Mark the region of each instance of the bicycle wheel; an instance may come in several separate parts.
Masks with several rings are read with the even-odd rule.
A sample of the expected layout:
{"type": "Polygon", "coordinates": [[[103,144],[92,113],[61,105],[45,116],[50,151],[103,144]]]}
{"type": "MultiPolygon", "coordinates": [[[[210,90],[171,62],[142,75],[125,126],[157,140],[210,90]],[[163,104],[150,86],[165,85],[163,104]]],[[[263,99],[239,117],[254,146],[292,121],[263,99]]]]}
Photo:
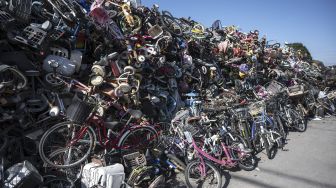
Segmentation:
{"type": "Polygon", "coordinates": [[[52,167],[59,168],[68,168],[73,167],[79,165],[87,159],[91,152],[94,145],[94,134],[91,129],[82,126],[78,124],[70,122],[64,122],[55,125],[45,132],[40,141],[39,148],[39,153],[42,160],[46,163],[52,167]]]}
{"type": "Polygon", "coordinates": [[[163,15],[159,18],[161,18],[161,21],[164,27],[165,28],[173,35],[178,36],[182,36],[183,32],[181,27],[177,21],[172,17],[167,15],[163,15]]]}
{"type": "Polygon", "coordinates": [[[279,128],[279,132],[280,134],[283,138],[285,140],[287,136],[286,132],[285,132],[283,124],[280,117],[279,117],[277,114],[275,118],[276,122],[275,120],[278,130],[279,128]]]}
{"type": "Polygon", "coordinates": [[[232,135],[232,139],[230,136],[227,137],[232,141],[229,141],[228,146],[231,146],[228,148],[231,148],[231,154],[233,158],[239,159],[238,164],[239,168],[248,171],[254,170],[256,165],[256,161],[254,156],[252,153],[253,150],[249,149],[248,150],[248,145],[246,140],[242,137],[239,135],[234,135],[236,134],[232,135]]]}
{"type": "Polygon", "coordinates": [[[268,158],[271,159],[275,156],[272,156],[272,150],[273,146],[271,145],[270,144],[265,134],[262,134],[261,137],[263,144],[264,147],[268,158]]]}
{"type": "Polygon", "coordinates": [[[253,138],[253,147],[255,151],[255,153],[260,153],[263,149],[262,144],[262,140],[260,134],[262,133],[256,133],[253,138]]]}
{"type": "Polygon", "coordinates": [[[296,130],[300,132],[305,132],[307,127],[307,122],[305,118],[301,116],[298,112],[292,109],[289,109],[289,113],[291,116],[292,120],[294,120],[294,125],[293,125],[296,130]]]}
{"type": "Polygon", "coordinates": [[[195,187],[218,188],[222,187],[222,180],[220,171],[210,162],[208,161],[204,161],[204,167],[203,164],[198,160],[194,160],[189,163],[186,168],[185,173],[186,182],[188,187],[193,188],[195,187]]]}
{"type": "Polygon", "coordinates": [[[145,152],[147,150],[145,149],[153,148],[158,143],[159,137],[158,133],[157,132],[154,128],[147,126],[142,126],[144,127],[140,127],[130,130],[126,131],[119,141],[118,146],[119,149],[122,154],[131,153],[137,151],[145,152]]]}
{"type": "Polygon", "coordinates": [[[335,106],[331,101],[327,100],[322,100],[324,101],[320,101],[319,104],[323,107],[325,112],[329,113],[331,115],[335,114],[335,106]]]}
{"type": "Polygon", "coordinates": [[[58,177],[51,177],[53,178],[49,178],[43,181],[45,182],[40,186],[38,187],[40,188],[44,188],[53,187],[58,188],[56,187],[69,188],[74,188],[75,186],[74,182],[66,178],[58,177]]]}

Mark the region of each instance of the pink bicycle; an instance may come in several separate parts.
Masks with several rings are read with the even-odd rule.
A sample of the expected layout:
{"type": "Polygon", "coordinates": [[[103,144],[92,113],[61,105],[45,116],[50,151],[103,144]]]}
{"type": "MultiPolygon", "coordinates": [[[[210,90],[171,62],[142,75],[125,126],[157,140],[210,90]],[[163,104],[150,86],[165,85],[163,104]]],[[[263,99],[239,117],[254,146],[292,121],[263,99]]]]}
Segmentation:
{"type": "Polygon", "coordinates": [[[208,120],[200,124],[201,119],[197,117],[192,118],[188,118],[187,124],[175,126],[172,122],[172,127],[181,136],[183,132],[183,140],[189,144],[187,155],[189,162],[185,170],[185,176],[188,187],[222,187],[222,180],[220,170],[214,165],[217,164],[226,168],[232,168],[237,166],[245,170],[250,171],[254,169],[256,165],[256,161],[251,150],[248,149],[246,141],[238,135],[233,134],[228,131],[224,125],[222,126],[214,125],[218,120],[208,120]],[[204,130],[201,130],[203,126],[204,130]]]}

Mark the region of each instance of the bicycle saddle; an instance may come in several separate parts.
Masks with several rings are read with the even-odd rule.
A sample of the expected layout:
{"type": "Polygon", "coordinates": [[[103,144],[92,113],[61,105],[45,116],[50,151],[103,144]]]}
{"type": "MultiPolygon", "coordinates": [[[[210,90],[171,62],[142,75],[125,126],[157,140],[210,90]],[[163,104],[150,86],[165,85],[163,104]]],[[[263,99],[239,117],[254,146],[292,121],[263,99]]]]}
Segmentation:
{"type": "Polygon", "coordinates": [[[139,110],[129,110],[130,115],[134,118],[136,119],[140,119],[142,116],[142,112],[139,110]]]}

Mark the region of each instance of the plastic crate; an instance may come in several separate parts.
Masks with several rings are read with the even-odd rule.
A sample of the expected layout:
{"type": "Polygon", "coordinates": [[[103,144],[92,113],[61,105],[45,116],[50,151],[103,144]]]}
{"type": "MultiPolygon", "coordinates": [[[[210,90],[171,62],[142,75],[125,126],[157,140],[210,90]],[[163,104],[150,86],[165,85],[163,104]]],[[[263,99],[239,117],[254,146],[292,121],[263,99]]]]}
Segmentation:
{"type": "Polygon", "coordinates": [[[47,32],[43,31],[43,30],[36,27],[30,26],[29,26],[25,28],[22,34],[22,36],[16,36],[14,39],[18,42],[28,45],[35,48],[39,48],[42,44],[47,34],[47,32]]]}
{"type": "Polygon", "coordinates": [[[116,164],[104,167],[99,164],[93,163],[89,163],[84,166],[81,181],[81,187],[84,188],[90,188],[96,186],[109,187],[107,188],[121,187],[122,184],[125,178],[124,168],[122,164],[116,163],[116,164]]]}
{"type": "Polygon", "coordinates": [[[28,161],[23,161],[22,163],[18,163],[14,165],[7,169],[5,173],[7,177],[3,186],[5,188],[27,187],[38,187],[38,185],[42,183],[43,179],[42,177],[34,166],[28,161]]]}

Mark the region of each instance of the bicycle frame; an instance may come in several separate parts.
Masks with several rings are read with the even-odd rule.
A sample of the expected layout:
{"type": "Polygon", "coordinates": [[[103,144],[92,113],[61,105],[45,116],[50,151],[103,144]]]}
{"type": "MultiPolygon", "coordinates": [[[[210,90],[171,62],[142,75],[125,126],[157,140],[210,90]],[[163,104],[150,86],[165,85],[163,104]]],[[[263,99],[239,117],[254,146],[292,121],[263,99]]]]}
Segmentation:
{"type": "Polygon", "coordinates": [[[96,131],[93,132],[97,138],[96,137],[95,143],[97,143],[105,149],[108,150],[119,149],[123,149],[118,146],[119,141],[122,137],[127,131],[131,131],[137,128],[141,127],[141,125],[134,125],[130,126],[128,125],[124,126],[120,132],[115,137],[111,138],[108,137],[108,132],[104,124],[104,120],[99,117],[92,115],[85,124],[86,126],[82,127],[70,142],[70,146],[82,139],[88,129],[92,128],[96,131]]]}
{"type": "Polygon", "coordinates": [[[252,135],[251,140],[254,140],[257,133],[256,134],[256,129],[257,123],[261,129],[261,134],[270,135],[270,137],[266,136],[267,139],[269,143],[277,143],[278,138],[274,138],[274,134],[278,135],[281,139],[282,136],[278,133],[274,131],[275,125],[274,120],[270,117],[265,114],[266,113],[265,110],[263,110],[261,115],[256,117],[255,119],[260,118],[261,120],[262,121],[258,121],[254,120],[252,126],[252,135]],[[272,127],[272,130],[267,130],[265,126],[267,125],[268,122],[272,127]],[[268,139],[270,138],[271,140],[268,139]]]}
{"type": "MultiPolygon", "coordinates": [[[[144,127],[151,127],[146,124],[130,124],[129,121],[122,128],[118,133],[112,132],[112,134],[109,134],[105,125],[105,121],[101,118],[97,116],[93,113],[89,118],[84,125],[76,134],[77,135],[73,135],[73,138],[68,146],[70,146],[78,142],[82,142],[84,140],[81,140],[84,136],[87,131],[91,131],[94,135],[94,145],[98,144],[99,145],[103,147],[107,153],[110,153],[117,150],[123,149],[127,149],[128,147],[123,148],[119,146],[120,142],[125,135],[134,130],[144,127]]],[[[153,140],[159,136],[159,132],[156,135],[150,138],[150,141],[153,140]]],[[[140,138],[138,139],[142,139],[144,138],[140,138]]]]}
{"type": "Polygon", "coordinates": [[[226,167],[231,168],[237,165],[237,161],[232,159],[232,158],[228,150],[227,146],[222,142],[221,141],[221,146],[227,159],[221,160],[218,159],[210,155],[197,146],[193,138],[192,143],[192,145],[194,149],[195,149],[197,153],[196,153],[199,158],[200,158],[201,162],[203,165],[204,167],[204,158],[208,159],[216,163],[226,167]]]}

